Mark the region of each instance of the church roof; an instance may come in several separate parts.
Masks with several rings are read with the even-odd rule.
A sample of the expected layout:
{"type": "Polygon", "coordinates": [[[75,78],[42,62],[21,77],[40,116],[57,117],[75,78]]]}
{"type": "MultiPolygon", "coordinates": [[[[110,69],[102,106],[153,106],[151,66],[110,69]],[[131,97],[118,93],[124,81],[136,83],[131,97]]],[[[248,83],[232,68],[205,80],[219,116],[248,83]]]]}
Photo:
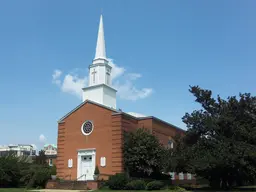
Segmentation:
{"type": "Polygon", "coordinates": [[[74,112],[80,108],[87,103],[93,104],[98,106],[101,107],[105,108],[106,109],[110,110],[114,112],[118,112],[118,111],[114,109],[101,104],[95,102],[90,100],[86,100],[72,110],[65,115],[60,119],[59,118],[58,123],[64,122],[62,121],[74,112]]]}
{"type": "Polygon", "coordinates": [[[185,132],[185,130],[172,124],[158,118],[153,116],[137,117],[134,116],[128,113],[122,112],[119,111],[119,112],[112,114],[114,115],[125,114],[123,115],[129,116],[133,118],[138,120],[142,120],[151,119],[162,123],[168,125],[181,131],[185,132]]]}
{"type": "Polygon", "coordinates": [[[182,129],[174,125],[162,120],[158,118],[153,116],[137,117],[134,116],[128,113],[122,112],[124,111],[117,110],[113,108],[109,107],[106,106],[95,102],[90,100],[86,100],[83,102],[68,113],[65,115],[59,120],[58,119],[58,123],[62,123],[65,118],[66,118],[74,112],[80,108],[87,103],[88,103],[99,106],[100,107],[110,110],[113,112],[113,115],[118,115],[123,114],[127,116],[129,116],[135,119],[140,120],[152,119],[154,120],[170,126],[184,132],[185,130],[182,129]]]}

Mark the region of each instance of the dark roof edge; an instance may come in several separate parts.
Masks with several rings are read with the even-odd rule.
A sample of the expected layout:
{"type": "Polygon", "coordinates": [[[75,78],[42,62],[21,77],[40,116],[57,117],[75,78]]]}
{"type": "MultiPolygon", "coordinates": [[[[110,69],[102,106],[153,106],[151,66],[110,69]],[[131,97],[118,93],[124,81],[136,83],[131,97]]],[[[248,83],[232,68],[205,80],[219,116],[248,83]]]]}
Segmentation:
{"type": "Polygon", "coordinates": [[[127,113],[123,112],[118,112],[111,114],[115,116],[116,115],[124,115],[130,117],[134,119],[139,120],[138,118],[127,113]]]}
{"type": "Polygon", "coordinates": [[[76,107],[61,118],[56,122],[61,123],[62,123],[65,118],[66,118],[74,112],[80,108],[87,103],[93,104],[106,109],[110,110],[114,112],[118,112],[118,111],[114,109],[98,103],[94,102],[90,100],[86,100],[80,104],[76,107]]]}
{"type": "Polygon", "coordinates": [[[111,114],[114,115],[119,115],[123,114],[130,117],[135,119],[137,120],[141,120],[152,119],[160,122],[164,124],[168,125],[177,129],[183,132],[185,132],[187,131],[183,129],[172,124],[158,118],[153,116],[140,117],[136,117],[124,112],[118,112],[111,114]]]}
{"type": "Polygon", "coordinates": [[[150,116],[146,117],[141,117],[139,118],[140,120],[149,119],[151,118],[152,119],[160,122],[164,124],[166,124],[177,129],[181,131],[185,132],[187,131],[183,129],[172,124],[158,118],[153,116],[150,116]]]}

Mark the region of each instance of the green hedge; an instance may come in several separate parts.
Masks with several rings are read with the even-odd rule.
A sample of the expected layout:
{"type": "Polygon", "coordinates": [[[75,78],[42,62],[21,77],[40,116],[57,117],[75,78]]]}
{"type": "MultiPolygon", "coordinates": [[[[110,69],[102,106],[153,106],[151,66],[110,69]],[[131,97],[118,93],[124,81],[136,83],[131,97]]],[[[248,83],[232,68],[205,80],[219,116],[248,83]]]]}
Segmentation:
{"type": "MultiPolygon", "coordinates": [[[[164,188],[168,188],[171,184],[171,180],[162,181],[158,180],[147,179],[141,178],[142,179],[128,178],[126,173],[119,173],[109,177],[109,180],[105,183],[104,187],[102,186],[104,188],[108,187],[109,189],[116,190],[145,190],[145,189],[150,191],[153,190],[159,190],[164,188]]],[[[181,189],[183,188],[174,188],[174,187],[172,188],[176,190],[174,191],[182,192],[181,189]]]]}
{"type": "Polygon", "coordinates": [[[29,162],[27,158],[20,157],[16,157],[12,155],[8,156],[0,157],[0,187],[16,187],[37,188],[44,188],[47,181],[50,179],[51,173],[53,173],[55,168],[54,167],[52,168],[45,164],[37,164],[30,161],[29,162]]]}
{"type": "Polygon", "coordinates": [[[146,187],[147,190],[159,190],[163,188],[164,187],[164,183],[160,181],[152,181],[148,183],[146,187]]]}
{"type": "Polygon", "coordinates": [[[129,181],[127,175],[124,173],[119,173],[117,174],[116,174],[112,176],[109,177],[108,184],[109,188],[113,190],[123,190],[125,189],[128,182],[129,181]]]}
{"type": "Polygon", "coordinates": [[[145,190],[146,186],[146,185],[145,181],[141,180],[135,180],[128,182],[126,186],[126,189],[129,190],[145,190]]]}
{"type": "Polygon", "coordinates": [[[186,190],[186,189],[179,186],[171,186],[167,189],[174,191],[175,192],[185,192],[186,190]]]}

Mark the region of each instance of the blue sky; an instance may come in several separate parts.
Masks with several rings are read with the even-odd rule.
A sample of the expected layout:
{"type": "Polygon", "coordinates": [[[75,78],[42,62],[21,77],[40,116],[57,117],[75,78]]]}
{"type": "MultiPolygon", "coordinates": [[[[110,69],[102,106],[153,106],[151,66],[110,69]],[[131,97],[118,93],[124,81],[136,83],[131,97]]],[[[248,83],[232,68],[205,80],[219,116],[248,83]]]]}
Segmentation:
{"type": "Polygon", "coordinates": [[[57,120],[67,113],[81,102],[77,91],[82,84],[86,82],[87,68],[94,57],[100,13],[103,8],[104,25],[107,56],[112,59],[118,74],[115,81],[121,89],[117,101],[118,107],[127,112],[135,112],[154,116],[186,129],[181,119],[185,112],[191,112],[199,107],[192,96],[188,91],[190,85],[198,85],[204,88],[211,89],[215,95],[220,94],[223,98],[232,95],[236,95],[240,92],[249,92],[255,95],[256,47],[256,22],[255,1],[217,0],[213,1],[197,0],[192,1],[148,0],[131,0],[127,1],[113,0],[66,1],[62,0],[49,1],[20,1],[0,1],[0,91],[0,114],[1,144],[20,143],[35,143],[39,148],[45,143],[56,143],[57,133],[57,120]],[[53,74],[57,70],[61,73],[57,82],[53,78],[53,74]]]}

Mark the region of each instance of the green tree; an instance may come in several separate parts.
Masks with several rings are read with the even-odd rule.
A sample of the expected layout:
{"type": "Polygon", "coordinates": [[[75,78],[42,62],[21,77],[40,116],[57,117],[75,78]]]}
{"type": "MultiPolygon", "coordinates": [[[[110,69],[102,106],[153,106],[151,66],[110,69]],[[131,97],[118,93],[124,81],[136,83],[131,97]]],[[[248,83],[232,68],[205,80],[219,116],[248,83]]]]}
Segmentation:
{"type": "Polygon", "coordinates": [[[45,160],[47,160],[44,150],[40,150],[38,155],[36,156],[35,160],[35,164],[46,165],[47,163],[47,161],[45,160]]]}
{"type": "Polygon", "coordinates": [[[50,167],[45,163],[44,159],[44,155],[45,154],[41,153],[42,158],[38,158],[33,164],[30,157],[24,156],[17,157],[15,154],[2,157],[0,157],[0,187],[14,187],[27,186],[28,188],[35,187],[44,187],[46,183],[47,182],[49,178],[50,180],[51,171],[55,169],[50,167]]]}
{"type": "Polygon", "coordinates": [[[0,157],[0,187],[18,187],[23,184],[20,180],[20,179],[22,175],[22,171],[27,169],[29,165],[28,158],[24,157],[17,157],[13,154],[9,155],[0,157]]]}
{"type": "Polygon", "coordinates": [[[146,129],[138,129],[134,132],[125,133],[124,148],[124,162],[126,170],[130,176],[135,177],[156,177],[160,175],[163,168],[163,164],[165,156],[165,151],[164,147],[160,144],[159,140],[146,129]]]}
{"type": "Polygon", "coordinates": [[[37,164],[33,163],[34,164],[30,164],[30,166],[26,169],[22,171],[22,176],[20,179],[23,184],[28,188],[44,188],[46,184],[46,183],[50,178],[52,169],[46,163],[45,165],[41,164],[37,164]]]}
{"type": "Polygon", "coordinates": [[[189,156],[188,156],[186,151],[185,150],[185,143],[183,142],[183,138],[181,135],[177,135],[173,138],[174,140],[174,148],[168,148],[166,151],[166,158],[165,156],[166,161],[164,161],[165,165],[163,166],[165,167],[164,171],[167,172],[188,172],[189,168],[189,164],[187,163],[189,160],[189,156]]]}
{"type": "Polygon", "coordinates": [[[183,118],[183,122],[186,123],[188,129],[186,134],[182,141],[183,144],[182,151],[177,151],[176,155],[177,159],[182,159],[188,163],[184,168],[204,178],[208,179],[212,187],[221,188],[228,188],[235,184],[239,185],[251,183],[255,181],[256,175],[256,98],[247,93],[245,94],[239,94],[239,98],[235,97],[236,96],[228,97],[226,101],[218,96],[214,99],[210,90],[204,90],[197,86],[190,87],[190,92],[196,97],[195,101],[203,107],[199,110],[196,110],[191,113],[186,113],[183,118]]]}

